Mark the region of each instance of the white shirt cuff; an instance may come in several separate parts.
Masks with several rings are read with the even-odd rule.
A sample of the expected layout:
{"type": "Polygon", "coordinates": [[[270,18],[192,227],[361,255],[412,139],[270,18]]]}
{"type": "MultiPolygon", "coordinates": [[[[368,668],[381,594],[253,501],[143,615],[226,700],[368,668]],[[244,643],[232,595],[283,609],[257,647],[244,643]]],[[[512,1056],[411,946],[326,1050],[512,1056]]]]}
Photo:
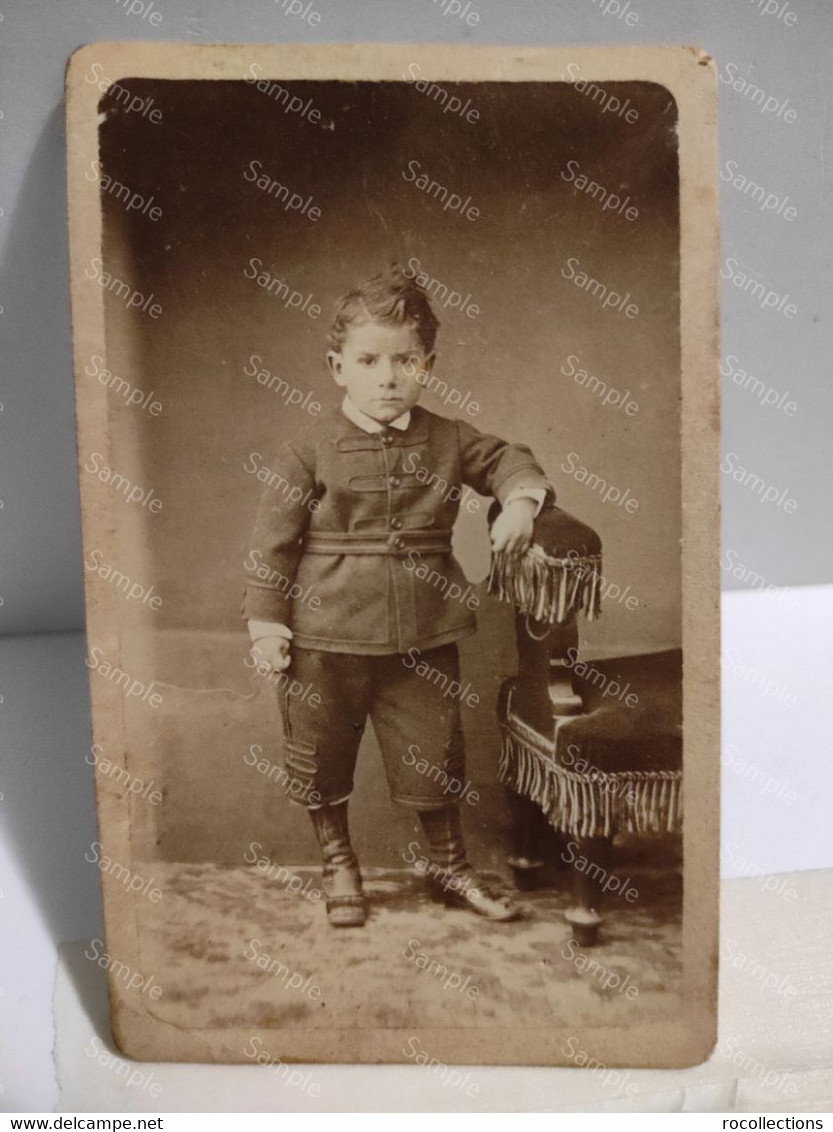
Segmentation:
{"type": "Polygon", "coordinates": [[[271,637],[280,637],[288,640],[292,640],[292,632],[287,626],[281,623],[253,620],[249,620],[247,623],[250,639],[254,644],[259,640],[271,637]]]}
{"type": "Polygon", "coordinates": [[[539,515],[544,503],[546,499],[546,491],[541,488],[531,488],[518,487],[510,492],[504,502],[504,506],[517,498],[530,498],[534,500],[537,505],[535,517],[539,515]]]}

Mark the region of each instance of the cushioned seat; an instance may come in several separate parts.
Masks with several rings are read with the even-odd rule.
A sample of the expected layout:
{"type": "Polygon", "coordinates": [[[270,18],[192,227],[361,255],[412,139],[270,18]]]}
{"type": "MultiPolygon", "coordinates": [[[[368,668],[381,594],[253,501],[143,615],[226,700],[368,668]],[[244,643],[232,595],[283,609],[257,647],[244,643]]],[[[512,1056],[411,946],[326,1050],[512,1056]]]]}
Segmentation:
{"type": "MultiPolygon", "coordinates": [[[[554,755],[564,765],[567,747],[579,745],[583,756],[601,770],[609,772],[626,770],[638,765],[647,770],[680,769],[682,753],[681,650],[668,651],[614,659],[578,661],[572,666],[573,686],[583,702],[583,713],[565,719],[559,724],[554,755]]],[[[537,723],[521,701],[515,704],[514,711],[532,727],[537,723]]]]}
{"type": "Polygon", "coordinates": [[[554,830],[576,836],[611,836],[620,829],[635,833],[671,832],[679,828],[682,814],[681,783],[682,745],[681,700],[681,653],[675,651],[587,663],[587,670],[574,677],[574,686],[584,705],[583,713],[553,719],[545,731],[529,715],[515,679],[506,683],[499,713],[503,734],[501,781],[540,806],[554,830]],[[618,686],[630,701],[607,694],[618,686]]]}

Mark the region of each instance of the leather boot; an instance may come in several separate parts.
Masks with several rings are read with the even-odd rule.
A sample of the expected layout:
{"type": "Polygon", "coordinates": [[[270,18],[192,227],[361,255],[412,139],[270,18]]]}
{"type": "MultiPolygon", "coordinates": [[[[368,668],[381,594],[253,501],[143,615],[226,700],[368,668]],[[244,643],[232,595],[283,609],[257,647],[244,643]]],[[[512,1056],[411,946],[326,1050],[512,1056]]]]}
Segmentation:
{"type": "Polygon", "coordinates": [[[337,927],[353,927],[364,926],[366,919],[366,906],[362,888],[362,881],[357,859],[350,844],[348,822],[347,801],[331,805],[325,805],[308,811],[324,858],[323,885],[328,920],[331,925],[337,927]]]}
{"type": "Polygon", "coordinates": [[[448,905],[466,908],[490,920],[507,921],[518,918],[520,910],[507,895],[498,892],[484,881],[469,864],[463,842],[459,809],[455,804],[441,809],[420,811],[419,817],[428,841],[433,861],[428,876],[432,897],[448,905]]]}

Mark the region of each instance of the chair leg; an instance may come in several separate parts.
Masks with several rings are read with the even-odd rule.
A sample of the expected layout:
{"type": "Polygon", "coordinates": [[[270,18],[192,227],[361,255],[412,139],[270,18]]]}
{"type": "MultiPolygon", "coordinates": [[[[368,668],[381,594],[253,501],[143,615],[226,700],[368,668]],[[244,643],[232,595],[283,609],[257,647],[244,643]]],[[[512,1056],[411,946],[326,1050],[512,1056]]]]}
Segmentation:
{"type": "Polygon", "coordinates": [[[573,843],[577,848],[571,858],[571,866],[574,871],[573,893],[574,903],[565,913],[565,918],[572,928],[576,939],[580,946],[588,947],[596,945],[603,918],[601,913],[603,887],[610,867],[612,836],[576,838],[573,843]]]}
{"type": "Polygon", "coordinates": [[[513,872],[516,887],[523,891],[529,891],[537,887],[545,861],[543,855],[543,836],[546,822],[539,806],[509,787],[505,789],[512,822],[513,853],[508,857],[508,863],[513,872]]]}

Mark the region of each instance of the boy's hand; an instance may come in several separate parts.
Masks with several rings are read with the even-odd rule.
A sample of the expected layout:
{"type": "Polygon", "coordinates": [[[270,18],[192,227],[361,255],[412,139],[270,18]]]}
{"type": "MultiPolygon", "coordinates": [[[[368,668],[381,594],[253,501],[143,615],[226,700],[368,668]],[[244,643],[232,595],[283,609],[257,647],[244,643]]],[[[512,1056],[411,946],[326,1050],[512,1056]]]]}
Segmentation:
{"type": "Polygon", "coordinates": [[[527,550],[532,540],[533,524],[537,508],[536,500],[529,498],[516,498],[506,504],[491,528],[491,539],[493,551],[520,554],[527,550]]]}
{"type": "Polygon", "coordinates": [[[262,660],[269,664],[274,671],[283,671],[291,664],[290,649],[290,642],[287,638],[275,635],[261,638],[254,642],[254,646],[259,650],[262,660]]]}

